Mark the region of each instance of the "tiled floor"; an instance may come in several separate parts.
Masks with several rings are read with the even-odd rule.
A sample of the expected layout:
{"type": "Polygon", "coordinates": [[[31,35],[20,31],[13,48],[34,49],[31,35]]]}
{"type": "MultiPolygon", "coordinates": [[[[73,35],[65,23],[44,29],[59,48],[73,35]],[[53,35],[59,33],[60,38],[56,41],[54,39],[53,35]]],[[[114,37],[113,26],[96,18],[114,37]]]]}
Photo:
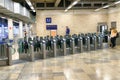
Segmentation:
{"type": "Polygon", "coordinates": [[[86,52],[83,53],[66,56],[54,58],[42,60],[37,60],[34,62],[25,62],[21,61],[21,63],[12,65],[13,66],[1,66],[0,69],[0,80],[120,80],[120,46],[114,49],[105,49],[96,51],[86,52]]]}

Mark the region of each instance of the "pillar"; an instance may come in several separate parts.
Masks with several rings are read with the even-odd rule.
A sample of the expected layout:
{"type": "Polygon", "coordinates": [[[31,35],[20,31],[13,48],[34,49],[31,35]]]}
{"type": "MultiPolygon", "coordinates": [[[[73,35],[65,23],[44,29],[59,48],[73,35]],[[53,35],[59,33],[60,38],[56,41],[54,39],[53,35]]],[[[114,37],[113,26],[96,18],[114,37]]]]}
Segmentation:
{"type": "Polygon", "coordinates": [[[23,22],[21,21],[19,21],[19,37],[22,38],[23,38],[23,22]]]}
{"type": "Polygon", "coordinates": [[[27,33],[27,38],[29,36],[29,32],[28,25],[29,24],[25,23],[25,29],[27,33]]]}
{"type": "Polygon", "coordinates": [[[12,19],[8,19],[8,38],[9,40],[13,40],[14,36],[13,38],[13,20],[12,19]]]}

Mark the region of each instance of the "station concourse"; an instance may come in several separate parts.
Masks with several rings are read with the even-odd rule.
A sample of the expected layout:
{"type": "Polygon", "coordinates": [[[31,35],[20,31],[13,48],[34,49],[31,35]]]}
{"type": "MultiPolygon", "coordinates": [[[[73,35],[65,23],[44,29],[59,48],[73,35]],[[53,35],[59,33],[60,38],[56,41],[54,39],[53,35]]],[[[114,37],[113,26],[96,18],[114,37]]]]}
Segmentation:
{"type": "Polygon", "coordinates": [[[120,14],[120,0],[0,0],[0,80],[120,80],[120,18],[119,20],[120,14]]]}

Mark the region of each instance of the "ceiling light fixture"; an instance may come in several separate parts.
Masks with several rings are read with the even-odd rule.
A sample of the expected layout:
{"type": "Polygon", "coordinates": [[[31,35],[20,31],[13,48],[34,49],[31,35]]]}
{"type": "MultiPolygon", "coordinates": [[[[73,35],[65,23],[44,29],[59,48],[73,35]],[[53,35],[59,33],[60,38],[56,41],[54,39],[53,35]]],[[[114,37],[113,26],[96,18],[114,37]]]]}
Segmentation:
{"type": "Polygon", "coordinates": [[[113,3],[109,4],[111,5],[106,5],[100,8],[94,10],[94,11],[98,11],[102,9],[108,8],[109,7],[120,3],[120,0],[118,1],[117,1],[113,3]]]}
{"type": "Polygon", "coordinates": [[[35,11],[35,10],[31,2],[29,1],[31,0],[25,0],[26,2],[32,10],[34,13],[35,11]]]}
{"type": "Polygon", "coordinates": [[[97,9],[95,9],[95,11],[99,11],[101,9],[99,8],[97,9]]]}
{"type": "Polygon", "coordinates": [[[71,4],[67,9],[68,9],[72,8],[71,4]]]}
{"type": "Polygon", "coordinates": [[[78,2],[78,0],[76,2],[75,0],[72,4],[73,6],[77,4],[78,2]]]}
{"type": "Polygon", "coordinates": [[[107,8],[111,6],[109,5],[105,5],[107,6],[103,6],[102,8],[107,8]]]}
{"type": "Polygon", "coordinates": [[[35,10],[32,11],[35,12],[35,10]]]}
{"type": "Polygon", "coordinates": [[[67,12],[69,10],[67,9],[64,11],[67,12]]]}
{"type": "Polygon", "coordinates": [[[118,2],[114,2],[114,4],[119,4],[120,2],[120,1],[116,1],[118,2]]]}
{"type": "Polygon", "coordinates": [[[34,9],[31,5],[31,9],[34,10],[34,9]]]}
{"type": "Polygon", "coordinates": [[[66,12],[79,2],[81,0],[75,0],[65,9],[65,13],[66,12]]]}
{"type": "Polygon", "coordinates": [[[31,2],[29,0],[25,0],[29,6],[32,6],[31,2]]]}

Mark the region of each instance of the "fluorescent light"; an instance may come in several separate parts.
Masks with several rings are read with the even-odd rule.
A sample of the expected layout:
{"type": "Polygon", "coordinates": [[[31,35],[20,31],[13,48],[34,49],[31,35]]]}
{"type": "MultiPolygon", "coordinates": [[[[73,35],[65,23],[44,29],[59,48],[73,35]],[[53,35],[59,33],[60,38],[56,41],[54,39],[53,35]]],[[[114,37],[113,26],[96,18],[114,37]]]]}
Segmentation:
{"type": "Polygon", "coordinates": [[[31,7],[32,11],[34,9],[32,5],[31,7]]]}
{"type": "Polygon", "coordinates": [[[74,1],[72,4],[73,6],[77,4],[78,2],[79,1],[74,1]]]}
{"type": "Polygon", "coordinates": [[[71,4],[67,9],[68,9],[72,8],[71,4]]]}
{"type": "Polygon", "coordinates": [[[66,10],[65,8],[65,12],[66,12],[75,5],[81,0],[74,0],[76,1],[72,2],[72,4],[70,4],[67,8],[66,10]]]}
{"type": "Polygon", "coordinates": [[[120,1],[118,1],[113,4],[119,4],[120,2],[120,1]]]}
{"type": "Polygon", "coordinates": [[[35,10],[32,11],[35,12],[35,10]]]}
{"type": "Polygon", "coordinates": [[[67,9],[64,11],[67,12],[69,10],[67,9]]]}
{"type": "Polygon", "coordinates": [[[101,9],[99,8],[97,9],[95,9],[95,11],[99,11],[101,9]]]}
{"type": "Polygon", "coordinates": [[[32,6],[31,2],[28,0],[26,0],[27,4],[30,6],[32,6]]]}
{"type": "Polygon", "coordinates": [[[26,2],[32,10],[34,13],[35,11],[34,7],[33,7],[31,2],[29,1],[31,0],[25,0],[26,2]]]}
{"type": "Polygon", "coordinates": [[[107,6],[103,6],[103,8],[107,8],[111,5],[105,5],[107,6]]]}
{"type": "Polygon", "coordinates": [[[94,10],[94,11],[98,11],[102,9],[107,8],[109,7],[120,3],[120,0],[118,1],[117,1],[113,3],[102,7],[94,10]]]}

